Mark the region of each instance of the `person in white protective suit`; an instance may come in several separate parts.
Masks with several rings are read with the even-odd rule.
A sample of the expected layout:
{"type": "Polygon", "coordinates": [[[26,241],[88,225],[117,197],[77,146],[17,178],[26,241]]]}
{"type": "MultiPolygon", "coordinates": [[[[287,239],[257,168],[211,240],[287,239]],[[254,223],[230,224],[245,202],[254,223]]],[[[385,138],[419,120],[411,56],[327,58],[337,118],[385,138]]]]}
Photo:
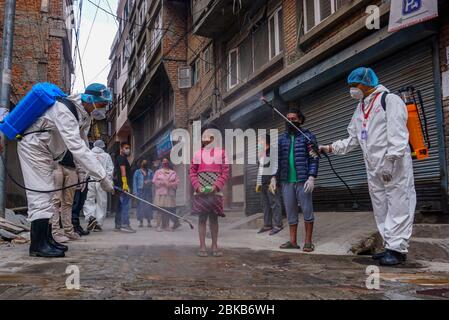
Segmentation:
{"type": "MultiPolygon", "coordinates": [[[[107,206],[107,192],[102,189],[101,184],[97,182],[95,183],[89,183],[87,197],[84,205],[83,210],[88,227],[87,227],[89,231],[102,231],[101,225],[102,226],[106,216],[107,206]]],[[[114,167],[114,165],[110,155],[104,151],[105,144],[102,140],[98,140],[94,142],[94,145],[92,151],[96,156],[97,160],[99,160],[106,172],[108,177],[112,182],[114,167]]]]}
{"type": "MultiPolygon", "coordinates": [[[[59,100],[35,121],[33,125],[26,130],[17,148],[26,189],[41,190],[56,190],[53,167],[53,162],[63,159],[67,151],[71,152],[76,166],[80,174],[80,180],[84,181],[88,175],[93,179],[100,182],[102,188],[108,192],[114,192],[113,183],[100,162],[89,148],[87,137],[92,117],[98,120],[105,118],[105,108],[111,100],[111,93],[103,84],[93,84],[87,87],[84,94],[70,96],[63,100],[59,100]]],[[[63,257],[68,248],[53,239],[49,220],[55,212],[56,208],[52,199],[54,193],[44,193],[27,190],[28,214],[31,225],[31,234],[30,255],[41,257],[63,257]]]]}
{"type": "Polygon", "coordinates": [[[349,76],[348,81],[351,96],[359,102],[348,127],[349,137],[335,142],[330,145],[318,147],[322,151],[339,155],[344,155],[360,146],[363,153],[367,174],[369,191],[377,227],[383,239],[386,251],[373,255],[373,259],[378,260],[381,265],[396,265],[404,262],[408,251],[408,244],[412,231],[416,201],[416,197],[411,153],[409,145],[409,133],[406,125],[408,116],[406,105],[399,96],[391,93],[384,86],[380,85],[377,77],[372,69],[360,67],[354,70],[349,76]],[[382,103],[382,95],[385,99],[384,107],[382,103]]]}

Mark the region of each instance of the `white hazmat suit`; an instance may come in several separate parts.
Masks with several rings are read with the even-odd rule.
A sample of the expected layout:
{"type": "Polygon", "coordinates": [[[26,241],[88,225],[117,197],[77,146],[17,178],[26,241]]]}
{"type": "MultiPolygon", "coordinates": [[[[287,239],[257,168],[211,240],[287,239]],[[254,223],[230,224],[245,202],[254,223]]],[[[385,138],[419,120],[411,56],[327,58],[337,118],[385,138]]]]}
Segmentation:
{"type": "Polygon", "coordinates": [[[416,203],[416,197],[411,152],[409,146],[409,134],[406,126],[408,114],[406,105],[400,97],[394,94],[388,94],[386,98],[386,110],[382,109],[381,100],[382,92],[389,92],[384,86],[378,85],[373,93],[364,99],[366,110],[374,98],[375,100],[366,123],[366,129],[367,135],[366,139],[362,139],[362,133],[364,114],[360,102],[357,107],[348,128],[349,137],[332,143],[333,153],[343,155],[360,146],[363,152],[367,175],[369,191],[377,227],[385,243],[385,248],[402,253],[408,253],[408,241],[411,237],[416,203]],[[391,182],[385,182],[382,177],[384,167],[389,161],[394,163],[391,182]]]}
{"type": "MultiPolygon", "coordinates": [[[[99,182],[90,183],[88,187],[88,191],[85,203],[83,208],[83,212],[85,216],[86,221],[89,221],[89,217],[94,217],[97,221],[100,226],[102,225],[106,216],[107,204],[107,192],[102,189],[99,182]]],[[[96,157],[106,171],[106,173],[111,181],[112,179],[114,168],[113,162],[110,155],[102,149],[98,147],[94,147],[92,150],[96,157]]]]}
{"type": "MultiPolygon", "coordinates": [[[[89,148],[87,137],[91,122],[91,118],[82,105],[80,94],[68,97],[77,107],[79,122],[67,106],[58,101],[51,107],[29,128],[25,132],[17,148],[25,185],[28,188],[36,190],[56,190],[53,167],[53,163],[62,159],[68,149],[73,155],[74,161],[82,179],[86,179],[86,174],[96,180],[103,180],[106,176],[106,171],[89,148]],[[44,132],[28,133],[45,130],[44,132]]],[[[27,190],[28,214],[30,221],[41,219],[50,219],[56,211],[52,199],[54,193],[40,193],[27,190]]]]}

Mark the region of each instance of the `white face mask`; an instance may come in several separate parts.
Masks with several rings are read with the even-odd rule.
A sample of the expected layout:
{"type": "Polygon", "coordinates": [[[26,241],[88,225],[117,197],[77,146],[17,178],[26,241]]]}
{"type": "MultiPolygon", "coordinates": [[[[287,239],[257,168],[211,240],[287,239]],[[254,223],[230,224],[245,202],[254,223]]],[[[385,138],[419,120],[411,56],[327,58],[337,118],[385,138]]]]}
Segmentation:
{"type": "Polygon", "coordinates": [[[124,153],[123,151],[124,155],[129,156],[130,156],[131,152],[131,150],[129,149],[124,149],[124,153]]]}
{"type": "Polygon", "coordinates": [[[92,111],[91,115],[93,118],[94,119],[98,121],[103,120],[106,118],[106,109],[104,108],[97,108],[92,111]]]}
{"type": "Polygon", "coordinates": [[[364,95],[362,90],[356,87],[351,87],[350,90],[350,95],[353,99],[360,100],[364,98],[364,95]]]}

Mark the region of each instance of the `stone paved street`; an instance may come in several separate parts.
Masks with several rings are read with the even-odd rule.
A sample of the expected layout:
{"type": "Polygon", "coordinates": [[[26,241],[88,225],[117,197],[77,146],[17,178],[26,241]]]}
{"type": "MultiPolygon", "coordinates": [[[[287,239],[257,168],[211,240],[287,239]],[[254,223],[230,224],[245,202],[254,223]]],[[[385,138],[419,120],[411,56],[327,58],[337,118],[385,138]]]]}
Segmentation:
{"type": "MultiPolygon", "coordinates": [[[[432,262],[412,259],[405,265],[398,268],[380,268],[380,290],[367,290],[366,285],[366,267],[373,262],[368,256],[357,256],[345,254],[333,255],[326,253],[307,254],[288,252],[276,249],[287,234],[283,233],[270,239],[268,235],[256,235],[256,228],[230,230],[228,225],[235,225],[231,218],[222,222],[221,240],[224,256],[220,258],[200,258],[196,256],[196,230],[192,231],[184,224],[179,231],[159,233],[149,228],[139,229],[137,234],[125,234],[112,231],[112,219],[108,220],[104,232],[91,235],[71,244],[66,258],[51,260],[27,257],[27,245],[4,245],[0,247],[0,299],[241,299],[431,299],[449,298],[449,263],[442,261],[432,262]],[[66,285],[66,267],[76,265],[80,271],[80,290],[67,290],[66,285]],[[273,250],[266,249],[271,242],[273,250]]],[[[317,250],[326,239],[317,230],[317,250]]],[[[321,215],[322,225],[327,225],[326,219],[321,215]]]]}

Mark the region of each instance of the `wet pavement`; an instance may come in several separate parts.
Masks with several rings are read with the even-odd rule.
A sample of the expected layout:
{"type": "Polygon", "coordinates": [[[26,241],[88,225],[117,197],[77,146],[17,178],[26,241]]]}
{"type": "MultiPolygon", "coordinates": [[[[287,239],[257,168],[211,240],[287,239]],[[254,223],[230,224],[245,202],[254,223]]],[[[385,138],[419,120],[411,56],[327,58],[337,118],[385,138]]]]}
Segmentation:
{"type": "MultiPolygon", "coordinates": [[[[224,256],[219,258],[212,257],[202,258],[196,256],[196,233],[184,226],[180,231],[160,233],[150,229],[139,229],[138,234],[122,234],[109,230],[91,235],[71,244],[66,258],[52,259],[30,258],[27,254],[28,245],[0,245],[0,299],[449,299],[449,263],[444,262],[432,263],[412,259],[399,268],[379,267],[379,289],[367,289],[367,269],[374,263],[368,256],[293,253],[250,248],[252,241],[241,239],[239,246],[227,241],[235,233],[223,231],[222,238],[224,256]],[[67,269],[74,266],[79,270],[80,289],[69,290],[65,284],[70,274],[66,274],[67,269]]],[[[253,230],[238,230],[249,238],[255,238],[253,230]]]]}

